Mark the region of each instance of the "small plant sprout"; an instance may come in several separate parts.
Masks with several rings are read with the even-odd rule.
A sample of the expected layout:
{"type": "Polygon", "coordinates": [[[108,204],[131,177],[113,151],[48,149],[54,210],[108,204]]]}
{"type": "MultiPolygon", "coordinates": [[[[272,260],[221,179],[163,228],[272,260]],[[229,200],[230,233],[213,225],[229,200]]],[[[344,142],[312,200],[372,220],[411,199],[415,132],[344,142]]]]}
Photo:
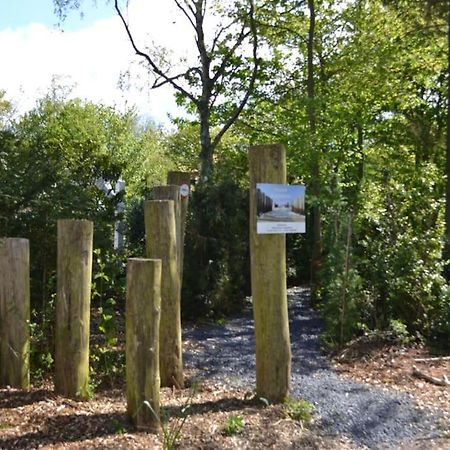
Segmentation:
{"type": "Polygon", "coordinates": [[[227,420],[223,428],[223,433],[228,436],[232,436],[237,434],[242,431],[245,426],[245,422],[243,418],[241,416],[237,415],[231,415],[227,420]]]}
{"type": "Polygon", "coordinates": [[[311,421],[313,412],[315,407],[309,402],[303,399],[297,399],[289,398],[286,402],[284,407],[286,415],[290,417],[291,419],[302,422],[307,422],[311,421]]]}
{"type": "Polygon", "coordinates": [[[181,410],[179,415],[172,418],[174,419],[170,422],[165,416],[163,410],[159,416],[156,412],[149,401],[145,400],[143,406],[147,407],[157,419],[161,427],[163,434],[163,450],[173,450],[180,438],[183,427],[187,419],[190,414],[194,395],[197,391],[197,382],[194,380],[191,387],[189,396],[186,401],[181,410]]]}

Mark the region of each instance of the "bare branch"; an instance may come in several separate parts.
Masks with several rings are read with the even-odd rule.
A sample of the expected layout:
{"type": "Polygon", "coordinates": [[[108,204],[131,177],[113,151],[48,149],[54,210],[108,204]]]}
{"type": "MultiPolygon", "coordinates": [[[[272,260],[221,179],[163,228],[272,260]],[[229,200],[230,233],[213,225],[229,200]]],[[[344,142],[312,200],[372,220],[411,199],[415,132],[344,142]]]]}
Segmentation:
{"type": "Polygon", "coordinates": [[[213,40],[211,48],[211,52],[215,52],[214,51],[217,45],[219,39],[223,32],[224,32],[228,29],[231,28],[232,25],[236,23],[236,21],[232,21],[226,26],[222,27],[219,31],[215,36],[213,40]]]}
{"type": "Polygon", "coordinates": [[[122,13],[118,4],[118,0],[115,0],[114,5],[117,13],[124,27],[129,39],[132,46],[134,50],[137,55],[143,57],[147,61],[154,73],[158,75],[158,76],[166,81],[160,85],[168,83],[172,85],[175,89],[190,99],[194,104],[198,104],[197,100],[194,96],[175,81],[179,76],[171,78],[166,74],[160,68],[148,54],[140,50],[137,46],[131,33],[129,26],[122,13]]]}
{"type": "Polygon", "coordinates": [[[250,2],[250,9],[249,13],[250,25],[251,33],[253,37],[253,48],[252,46],[253,60],[254,64],[253,65],[252,75],[249,83],[248,88],[243,98],[240,103],[219,132],[215,137],[213,141],[213,146],[217,146],[223,136],[226,132],[236,120],[244,108],[248,101],[252,92],[253,92],[257,76],[258,70],[258,61],[257,54],[258,42],[257,31],[255,22],[254,17],[254,4],[252,0],[250,2]]]}
{"type": "MultiPolygon", "coordinates": [[[[194,22],[189,14],[180,2],[179,0],[174,0],[174,1],[177,6],[182,12],[188,20],[194,29],[195,31],[196,27],[195,22],[194,22]]],[[[191,6],[187,5],[191,13],[195,18],[195,12],[191,6]]]]}
{"type": "Polygon", "coordinates": [[[157,80],[153,83],[152,88],[157,88],[169,83],[171,83],[180,78],[184,78],[187,79],[190,74],[196,72],[201,74],[200,69],[197,67],[193,67],[191,68],[190,68],[186,71],[177,75],[171,77],[163,78],[162,82],[157,80]]]}

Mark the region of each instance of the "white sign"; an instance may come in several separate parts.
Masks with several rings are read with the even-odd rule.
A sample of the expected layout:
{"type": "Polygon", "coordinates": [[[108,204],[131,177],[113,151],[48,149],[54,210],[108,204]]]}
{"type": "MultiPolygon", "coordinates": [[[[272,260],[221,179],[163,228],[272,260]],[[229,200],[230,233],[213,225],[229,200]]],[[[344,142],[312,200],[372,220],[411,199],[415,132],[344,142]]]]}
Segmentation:
{"type": "Polygon", "coordinates": [[[185,198],[189,196],[189,190],[190,192],[189,185],[187,184],[182,184],[180,187],[180,193],[181,197],[185,198]]]}
{"type": "Polygon", "coordinates": [[[274,234],[297,233],[306,233],[305,204],[305,187],[302,185],[292,185],[261,183],[256,183],[256,192],[257,218],[256,222],[257,228],[257,234],[274,234]]]}

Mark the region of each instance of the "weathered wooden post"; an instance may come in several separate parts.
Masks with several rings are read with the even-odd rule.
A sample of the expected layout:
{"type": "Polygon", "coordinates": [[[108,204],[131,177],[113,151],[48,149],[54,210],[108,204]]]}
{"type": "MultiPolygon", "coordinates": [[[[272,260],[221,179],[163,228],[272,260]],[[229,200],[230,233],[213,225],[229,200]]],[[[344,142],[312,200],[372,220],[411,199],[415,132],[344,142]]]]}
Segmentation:
{"type": "Polygon", "coordinates": [[[181,226],[180,235],[181,237],[179,245],[180,253],[180,275],[181,283],[183,280],[183,270],[184,252],[184,248],[186,224],[186,220],[188,208],[190,191],[191,176],[190,172],[173,171],[169,171],[167,178],[167,185],[175,185],[179,186],[180,190],[180,220],[181,226]]]}
{"type": "Polygon", "coordinates": [[[180,297],[180,282],[177,255],[176,225],[174,200],[153,200],[145,202],[144,208],[146,239],[147,257],[151,259],[162,259],[161,292],[160,346],[160,374],[162,386],[173,386],[180,388],[184,386],[183,375],[180,297]]]}
{"type": "Polygon", "coordinates": [[[160,426],[160,385],[159,362],[159,336],[161,297],[161,260],[155,260],[139,258],[128,259],[126,286],[126,374],[127,412],[129,417],[138,429],[158,433],[160,426]]]}
{"type": "Polygon", "coordinates": [[[30,315],[30,289],[29,266],[29,240],[20,238],[1,238],[0,243],[0,385],[7,385],[17,388],[28,388],[30,379],[29,369],[30,333],[29,329],[30,315]]]}
{"type": "Polygon", "coordinates": [[[55,392],[69,397],[84,399],[89,396],[89,349],[90,305],[92,270],[93,236],[93,222],[85,220],[58,220],[57,281],[56,322],[55,345],[55,392]]]}
{"type": "Polygon", "coordinates": [[[175,185],[162,185],[158,186],[154,186],[152,189],[153,197],[154,200],[173,200],[174,202],[175,213],[176,235],[177,263],[179,271],[180,283],[180,290],[182,280],[183,254],[181,245],[182,239],[181,207],[181,199],[180,190],[179,186],[175,185]]]}
{"type": "Polygon", "coordinates": [[[257,234],[256,227],[257,212],[256,203],[256,183],[271,183],[284,184],[286,180],[286,171],[285,150],[282,145],[261,145],[250,148],[249,154],[250,176],[250,229],[251,275],[256,351],[256,374],[257,394],[273,402],[281,402],[286,399],[289,389],[291,370],[291,357],[287,300],[286,277],[286,259],[285,234],[257,234]]]}

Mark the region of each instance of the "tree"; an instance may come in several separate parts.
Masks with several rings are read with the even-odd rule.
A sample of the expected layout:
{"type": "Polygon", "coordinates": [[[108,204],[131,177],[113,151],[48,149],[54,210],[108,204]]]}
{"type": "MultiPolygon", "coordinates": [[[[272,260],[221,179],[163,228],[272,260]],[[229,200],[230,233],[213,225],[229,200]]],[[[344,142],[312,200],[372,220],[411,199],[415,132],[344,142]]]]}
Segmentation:
{"type": "MultiPolygon", "coordinates": [[[[255,6],[253,0],[231,2],[224,5],[221,1],[193,0],[174,0],[176,7],[192,28],[197,56],[195,63],[177,72],[173,71],[171,63],[165,63],[149,51],[145,51],[142,43],[138,43],[133,34],[132,24],[128,23],[119,0],[114,0],[114,7],[123,25],[132,47],[136,54],[146,61],[155,78],[152,88],[169,85],[174,89],[178,97],[179,102],[197,114],[200,126],[199,130],[201,174],[201,180],[206,180],[212,175],[214,152],[223,136],[238,118],[248,101],[256,83],[258,68],[257,48],[258,44],[255,16],[255,6]],[[214,29],[213,37],[210,42],[206,41],[205,32],[208,15],[219,17],[222,24],[214,29]]],[[[54,0],[55,11],[62,20],[68,8],[79,8],[80,0],[54,0]]]]}
{"type": "Polygon", "coordinates": [[[133,145],[134,127],[134,117],[128,114],[120,115],[110,108],[74,100],[69,101],[44,98],[37,107],[18,120],[8,132],[0,136],[0,151],[3,169],[0,173],[1,190],[0,195],[0,221],[3,235],[25,237],[31,240],[31,265],[33,284],[33,300],[47,301],[47,283],[55,267],[56,233],[56,220],[62,218],[77,218],[90,219],[95,222],[96,247],[112,247],[113,231],[116,206],[121,196],[108,197],[96,186],[99,178],[114,183],[122,175],[123,167],[119,152],[127,145],[133,145]]]}

